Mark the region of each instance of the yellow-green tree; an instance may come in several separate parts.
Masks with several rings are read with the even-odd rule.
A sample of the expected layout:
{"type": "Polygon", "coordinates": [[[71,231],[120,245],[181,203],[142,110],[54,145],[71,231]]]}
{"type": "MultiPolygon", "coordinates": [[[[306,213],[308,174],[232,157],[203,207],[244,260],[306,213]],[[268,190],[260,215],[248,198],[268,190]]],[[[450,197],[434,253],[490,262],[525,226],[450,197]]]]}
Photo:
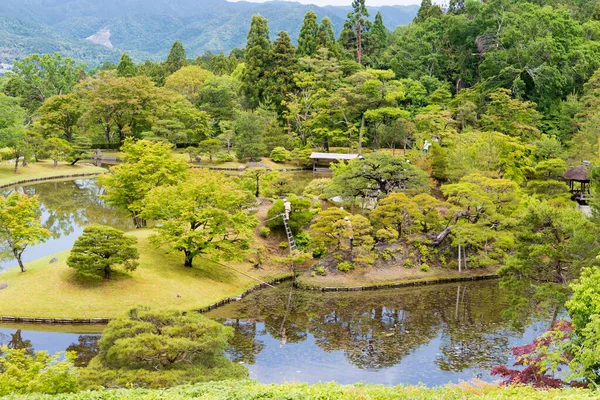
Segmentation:
{"type": "Polygon", "coordinates": [[[159,222],[156,226],[154,239],[156,243],[166,243],[174,249],[183,252],[185,257],[184,262],[185,267],[192,267],[194,258],[201,255],[213,260],[238,260],[243,258],[254,229],[258,223],[257,218],[248,211],[255,201],[251,192],[242,187],[237,179],[227,177],[223,174],[202,170],[189,175],[185,181],[175,185],[157,187],[148,194],[143,203],[144,209],[142,216],[159,222]]]}
{"type": "Polygon", "coordinates": [[[384,229],[395,229],[400,237],[413,226],[418,216],[419,211],[415,202],[403,193],[393,193],[378,202],[377,206],[373,211],[371,215],[377,225],[384,229]]]}
{"type": "Polygon", "coordinates": [[[66,159],[72,150],[72,148],[68,141],[59,138],[51,137],[45,141],[44,145],[44,149],[46,153],[50,156],[54,163],[54,167],[58,167],[58,161],[66,159]]]}
{"type": "Polygon", "coordinates": [[[351,238],[353,247],[369,247],[375,242],[371,234],[372,228],[370,222],[366,217],[359,215],[353,215],[342,209],[333,207],[322,211],[317,216],[313,225],[311,225],[311,229],[318,238],[319,236],[328,247],[332,247],[336,250],[340,250],[344,248],[349,248],[351,238]]]}
{"type": "Polygon", "coordinates": [[[14,192],[7,196],[0,195],[0,255],[5,257],[12,255],[17,261],[22,273],[26,271],[22,259],[22,255],[28,246],[37,244],[44,241],[50,237],[51,233],[42,224],[40,220],[40,211],[38,198],[34,196],[29,196],[22,193],[14,192]]]}
{"type": "Polygon", "coordinates": [[[183,95],[193,104],[197,104],[200,97],[200,91],[206,82],[213,77],[212,73],[198,66],[185,66],[180,69],[171,75],[166,79],[165,88],[174,91],[183,95]]]}
{"type": "Polygon", "coordinates": [[[77,132],[77,124],[83,113],[83,104],[80,97],[73,93],[65,95],[59,95],[48,98],[37,111],[40,116],[38,122],[45,136],[59,136],[71,143],[73,142],[75,133],[77,132]]]}
{"type": "Polygon", "coordinates": [[[154,188],[166,185],[174,185],[185,179],[188,168],[184,160],[173,156],[170,145],[143,140],[136,142],[127,139],[121,149],[124,154],[122,158],[124,162],[113,167],[110,174],[105,175],[99,179],[100,183],[106,190],[104,197],[108,203],[116,207],[126,210],[130,213],[137,228],[146,227],[146,220],[141,216],[142,208],[142,202],[148,193],[154,188]]]}

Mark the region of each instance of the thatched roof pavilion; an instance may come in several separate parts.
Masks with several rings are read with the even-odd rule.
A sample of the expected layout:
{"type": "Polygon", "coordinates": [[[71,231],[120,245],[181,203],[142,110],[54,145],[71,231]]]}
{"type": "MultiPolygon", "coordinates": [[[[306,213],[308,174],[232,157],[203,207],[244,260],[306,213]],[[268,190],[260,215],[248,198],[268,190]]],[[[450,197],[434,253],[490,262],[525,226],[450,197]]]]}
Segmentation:
{"type": "Polygon", "coordinates": [[[572,168],[566,171],[563,176],[569,185],[571,193],[573,193],[572,199],[579,202],[581,204],[587,204],[588,196],[590,192],[591,170],[588,166],[584,164],[585,165],[572,168]],[[579,187],[577,187],[576,183],[579,183],[579,187]]]}
{"type": "Polygon", "coordinates": [[[590,173],[588,169],[584,166],[580,166],[569,169],[564,173],[564,178],[569,181],[575,182],[590,183],[590,173]]]}

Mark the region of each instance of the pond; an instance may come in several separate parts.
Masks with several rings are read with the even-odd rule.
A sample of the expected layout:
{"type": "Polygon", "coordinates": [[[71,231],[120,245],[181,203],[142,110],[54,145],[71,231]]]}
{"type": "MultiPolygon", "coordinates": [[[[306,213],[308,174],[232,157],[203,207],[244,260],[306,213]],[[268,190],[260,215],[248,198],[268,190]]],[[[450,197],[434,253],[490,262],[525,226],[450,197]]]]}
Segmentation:
{"type": "MultiPolygon", "coordinates": [[[[108,225],[124,230],[134,229],[131,219],[126,213],[118,211],[107,205],[99,197],[102,191],[95,179],[79,179],[56,181],[20,186],[16,186],[16,190],[23,191],[31,195],[37,195],[40,201],[42,213],[42,223],[52,232],[52,237],[44,243],[28,247],[23,254],[24,261],[29,262],[62,251],[70,249],[78,236],[82,233],[85,226],[96,223],[108,225]]],[[[0,268],[4,269],[17,266],[15,259],[10,258],[0,262],[0,268]]],[[[14,188],[1,190],[5,194],[15,189],[14,188]]]]}
{"type": "MultiPolygon", "coordinates": [[[[38,195],[41,205],[43,223],[52,233],[52,237],[44,243],[28,247],[23,254],[23,261],[28,262],[62,251],[70,249],[77,238],[83,231],[83,227],[96,223],[108,225],[126,231],[134,229],[131,219],[127,213],[117,210],[107,205],[99,196],[103,191],[94,178],[56,181],[26,185],[17,185],[16,190],[23,191],[31,195],[38,195]]],[[[308,183],[315,177],[312,171],[301,171],[299,172],[286,172],[281,174],[293,180],[295,192],[300,195],[308,183]]],[[[17,266],[17,263],[12,257],[4,260],[0,259],[0,270],[17,266]]],[[[16,188],[14,187],[4,189],[0,189],[0,193],[7,194],[16,188]]]]}
{"type": "MultiPolygon", "coordinates": [[[[240,301],[212,311],[206,315],[234,328],[235,334],[227,353],[233,361],[245,364],[249,369],[251,378],[263,383],[336,381],[341,383],[364,382],[386,384],[424,384],[431,386],[475,378],[493,381],[488,370],[499,364],[512,365],[511,347],[527,343],[550,327],[553,316],[548,313],[533,310],[518,326],[502,316],[508,305],[507,295],[495,280],[377,291],[340,293],[320,293],[294,289],[288,284],[282,284],[273,289],[258,291],[240,301]]],[[[79,351],[78,365],[84,365],[97,352],[98,327],[58,327],[59,333],[43,326],[0,326],[0,342],[53,352],[66,349],[79,351]],[[49,330],[42,333],[31,329],[49,330]]]]}
{"type": "MultiPolygon", "coordinates": [[[[493,380],[488,371],[498,364],[512,364],[511,347],[529,342],[548,328],[556,316],[539,310],[532,310],[527,320],[514,324],[503,316],[508,304],[508,294],[501,289],[496,281],[474,282],[380,291],[343,293],[323,293],[293,290],[291,285],[282,284],[273,289],[256,292],[243,300],[212,311],[207,315],[233,327],[236,333],[227,354],[234,360],[248,366],[251,378],[264,382],[300,381],[311,382],[334,380],[343,383],[361,381],[386,384],[417,384],[436,385],[479,377],[486,380],[493,380]]],[[[85,226],[94,223],[106,224],[125,230],[133,229],[129,216],[106,205],[98,196],[103,192],[94,179],[80,179],[23,186],[17,189],[40,196],[43,223],[51,230],[53,237],[45,243],[28,248],[24,255],[26,262],[70,248],[85,226]]],[[[13,326],[0,326],[0,344],[51,352],[73,350],[78,351],[77,366],[84,366],[96,353],[102,327],[83,327],[13,326]]],[[[313,177],[312,171],[293,174],[295,188],[299,193],[313,177]]],[[[5,268],[16,265],[11,259],[0,265],[5,268]]]]}

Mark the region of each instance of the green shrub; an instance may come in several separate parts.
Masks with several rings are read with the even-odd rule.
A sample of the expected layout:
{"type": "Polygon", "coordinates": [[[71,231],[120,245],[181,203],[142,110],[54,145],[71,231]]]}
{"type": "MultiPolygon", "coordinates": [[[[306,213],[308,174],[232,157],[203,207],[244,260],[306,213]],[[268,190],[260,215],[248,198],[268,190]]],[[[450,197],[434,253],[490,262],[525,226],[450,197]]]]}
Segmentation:
{"type": "Polygon", "coordinates": [[[315,271],[317,275],[321,275],[322,276],[326,275],[325,270],[326,269],[322,266],[320,266],[316,268],[315,271]]]}
{"type": "Polygon", "coordinates": [[[290,161],[291,159],[291,152],[286,149],[283,147],[275,147],[272,151],[270,156],[273,161],[277,163],[281,163],[283,162],[290,161]]]}
{"type": "Polygon", "coordinates": [[[138,307],[130,310],[127,314],[111,321],[103,332],[102,338],[98,342],[99,352],[86,368],[82,368],[79,372],[80,382],[84,388],[97,389],[104,387],[137,387],[159,388],[211,380],[238,379],[247,377],[247,369],[225,357],[224,352],[228,342],[233,336],[233,329],[225,326],[198,313],[187,313],[175,310],[153,311],[145,307],[138,307]]]}
{"type": "Polygon", "coordinates": [[[388,261],[392,259],[394,259],[394,252],[392,249],[386,248],[381,252],[380,256],[384,261],[388,261]]]}
{"type": "Polygon", "coordinates": [[[216,160],[223,163],[226,162],[233,162],[234,160],[234,156],[225,152],[221,152],[216,155],[216,160]]]}
{"type": "Polygon", "coordinates": [[[0,346],[0,396],[34,393],[56,394],[73,392],[77,391],[77,383],[76,374],[72,362],[74,354],[68,353],[65,360],[61,360],[63,353],[51,355],[44,351],[32,353],[26,349],[11,349],[6,346],[0,346]]]}
{"type": "Polygon", "coordinates": [[[286,241],[285,242],[281,242],[279,245],[279,248],[282,250],[284,250],[288,248],[289,247],[289,243],[286,241]]]}
{"type": "Polygon", "coordinates": [[[312,254],[314,258],[319,258],[326,254],[327,250],[324,246],[321,245],[314,248],[313,249],[312,254]]]}
{"type": "Polygon", "coordinates": [[[355,267],[352,263],[346,262],[342,262],[337,265],[337,269],[340,271],[345,272],[347,272],[354,269],[355,267]]]}
{"type": "Polygon", "coordinates": [[[404,268],[413,268],[414,266],[413,262],[409,259],[407,259],[404,264],[404,268]]]}
{"type": "Polygon", "coordinates": [[[271,232],[270,228],[264,226],[260,228],[260,235],[264,238],[268,238],[271,232]]]}
{"type": "Polygon", "coordinates": [[[421,271],[426,272],[428,272],[430,268],[428,264],[426,263],[422,263],[421,267],[421,271]]]}
{"type": "Polygon", "coordinates": [[[297,246],[300,250],[306,250],[309,246],[311,239],[309,234],[305,231],[300,231],[295,237],[295,242],[297,246]]]}
{"type": "Polygon", "coordinates": [[[376,240],[380,242],[388,243],[392,243],[398,240],[398,233],[396,230],[390,229],[380,229],[376,231],[375,236],[376,240]]]}

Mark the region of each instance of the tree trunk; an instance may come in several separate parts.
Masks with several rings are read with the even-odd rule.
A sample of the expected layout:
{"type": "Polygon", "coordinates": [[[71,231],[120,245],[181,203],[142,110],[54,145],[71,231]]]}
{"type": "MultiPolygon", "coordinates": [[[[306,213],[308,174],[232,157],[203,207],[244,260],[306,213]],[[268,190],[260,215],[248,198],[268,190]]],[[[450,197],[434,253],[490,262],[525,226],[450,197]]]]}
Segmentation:
{"type": "Polygon", "coordinates": [[[357,29],[356,33],[357,41],[357,62],[362,65],[362,26],[359,24],[357,24],[356,29],[357,29]]]}
{"type": "Polygon", "coordinates": [[[106,280],[110,280],[112,276],[112,272],[110,266],[106,266],[104,269],[104,277],[106,280]]]}
{"type": "Polygon", "coordinates": [[[193,266],[193,261],[194,255],[192,255],[192,253],[188,251],[184,251],[185,258],[184,265],[184,266],[188,268],[192,268],[193,266]]]}
{"type": "Polygon", "coordinates": [[[18,262],[21,272],[26,272],[26,270],[22,261],[22,252],[19,252],[15,249],[13,249],[13,253],[18,262]]]}
{"type": "Polygon", "coordinates": [[[106,125],[104,129],[104,132],[107,145],[109,142],[110,144],[110,137],[111,139],[110,130],[110,126],[108,125],[106,125]]]}
{"type": "Polygon", "coordinates": [[[256,190],[255,197],[258,198],[259,196],[260,188],[260,184],[259,180],[260,178],[258,175],[256,178],[256,190]]]}
{"type": "Polygon", "coordinates": [[[19,154],[16,154],[15,164],[14,173],[18,173],[19,156],[19,154]]]}
{"type": "Polygon", "coordinates": [[[56,168],[58,165],[58,159],[54,159],[54,167],[56,168]]]}
{"type": "Polygon", "coordinates": [[[134,215],[133,218],[134,225],[136,229],[146,228],[146,220],[136,215],[134,215]]]}
{"type": "Polygon", "coordinates": [[[361,122],[361,126],[359,132],[358,150],[358,154],[360,157],[362,150],[362,143],[363,133],[365,125],[365,119],[364,112],[362,118],[361,122]]]}

